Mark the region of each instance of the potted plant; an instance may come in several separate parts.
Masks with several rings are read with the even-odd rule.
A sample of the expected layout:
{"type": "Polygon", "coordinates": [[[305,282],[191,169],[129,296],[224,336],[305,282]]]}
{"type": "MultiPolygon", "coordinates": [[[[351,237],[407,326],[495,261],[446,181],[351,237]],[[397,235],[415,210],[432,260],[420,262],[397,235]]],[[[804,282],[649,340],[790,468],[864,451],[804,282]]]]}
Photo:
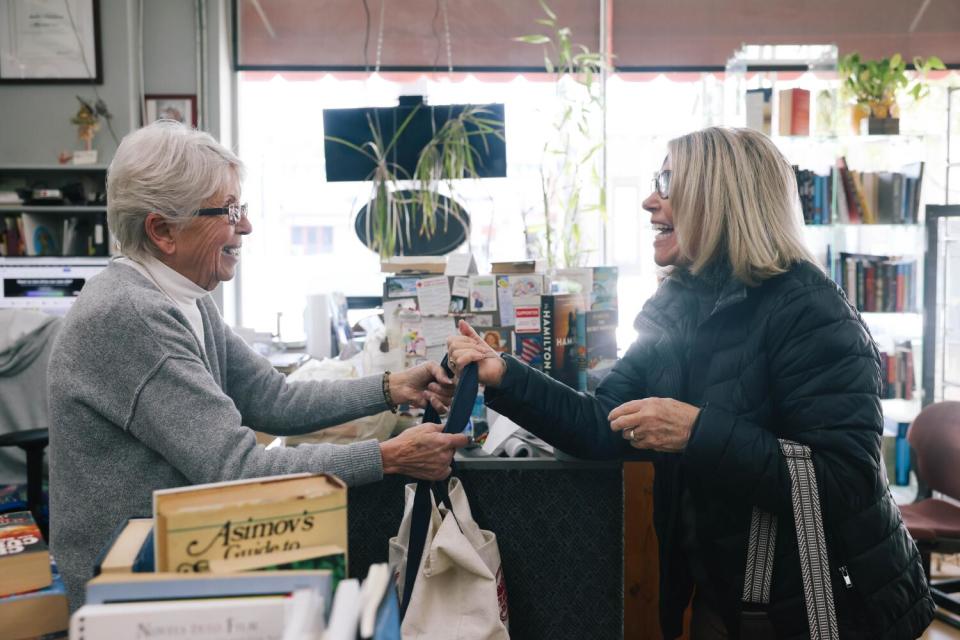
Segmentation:
{"type": "Polygon", "coordinates": [[[554,132],[544,143],[540,168],[543,227],[527,224],[528,248],[539,243],[529,237],[542,229],[542,244],[538,253],[546,259],[548,268],[582,266],[588,250],[582,227],[584,214],[591,212],[605,213],[605,187],[600,173],[599,160],[604,144],[600,130],[604,103],[597,78],[603,70],[604,62],[601,55],[574,41],[571,30],[559,24],[557,16],[546,3],[539,1],[546,16],[536,21],[546,28],[547,33],[520,36],[515,40],[544,47],[545,71],[555,76],[556,96],[555,109],[545,117],[550,118],[554,132]]]}
{"type": "Polygon", "coordinates": [[[469,236],[469,219],[464,209],[455,199],[455,180],[480,178],[480,153],[474,140],[479,137],[479,147],[489,150],[489,136],[504,141],[503,121],[485,107],[469,105],[462,108],[425,106],[420,102],[413,106],[387,138],[374,111],[365,114],[370,138],[361,145],[340,136],[327,135],[326,140],[342,145],[366,158],[373,167],[364,179],[370,183],[370,192],[356,222],[356,231],[364,244],[383,258],[415,252],[421,255],[442,254],[452,249],[469,236]],[[430,110],[430,135],[416,153],[416,164],[411,172],[397,158],[404,136],[426,109],[430,110]],[[457,224],[452,242],[428,243],[438,234],[447,235],[451,219],[457,224]],[[437,110],[450,109],[448,114],[439,113],[441,124],[437,127],[437,110]]]}
{"type": "Polygon", "coordinates": [[[896,101],[898,92],[904,91],[917,101],[929,94],[929,87],[924,81],[926,74],[933,69],[946,69],[944,64],[936,55],[926,58],[916,57],[913,62],[918,75],[912,82],[906,72],[906,62],[899,53],[878,61],[861,59],[859,53],[851,53],[838,60],[838,68],[843,90],[855,100],[852,115],[852,123],[855,131],[860,132],[864,118],[868,118],[868,134],[899,134],[899,106],[896,101]]]}

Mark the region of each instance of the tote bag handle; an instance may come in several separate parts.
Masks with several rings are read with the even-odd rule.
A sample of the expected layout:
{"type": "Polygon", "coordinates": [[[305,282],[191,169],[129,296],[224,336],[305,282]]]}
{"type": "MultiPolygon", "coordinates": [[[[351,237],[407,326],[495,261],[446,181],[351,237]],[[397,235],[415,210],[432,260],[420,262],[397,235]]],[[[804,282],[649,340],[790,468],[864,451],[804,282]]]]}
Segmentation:
{"type": "MultiPolygon", "coordinates": [[[[827,551],[817,484],[810,447],[780,438],[779,443],[789,472],[794,520],[800,558],[804,597],[811,640],[837,640],[838,632],[827,551]]],[[[777,525],[777,516],[754,507],[752,515],[742,602],[763,605],[769,604],[777,525]]]]}
{"type": "MultiPolygon", "coordinates": [[[[449,499],[446,481],[438,482],[418,480],[413,504],[402,600],[400,607],[400,616],[402,621],[408,608],[424,550],[432,512],[431,491],[436,496],[437,502],[445,505],[450,513],[454,513],[449,499]]],[[[462,369],[460,376],[443,431],[445,433],[460,433],[467,427],[478,392],[478,373],[476,363],[470,363],[462,369]]],[[[440,418],[436,410],[428,403],[424,413],[422,423],[440,423],[440,418]]],[[[446,356],[441,364],[446,371],[450,372],[446,356]]]]}

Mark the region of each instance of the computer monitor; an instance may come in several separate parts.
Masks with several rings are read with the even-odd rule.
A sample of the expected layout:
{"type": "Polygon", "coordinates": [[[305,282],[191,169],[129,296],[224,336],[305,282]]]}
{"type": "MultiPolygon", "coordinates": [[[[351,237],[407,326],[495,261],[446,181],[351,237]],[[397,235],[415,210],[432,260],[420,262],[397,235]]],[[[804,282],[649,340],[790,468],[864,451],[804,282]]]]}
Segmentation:
{"type": "Polygon", "coordinates": [[[107,258],[60,258],[39,257],[32,258],[0,259],[0,308],[13,309],[35,309],[55,315],[65,315],[87,281],[105,268],[108,262],[107,258]]]}

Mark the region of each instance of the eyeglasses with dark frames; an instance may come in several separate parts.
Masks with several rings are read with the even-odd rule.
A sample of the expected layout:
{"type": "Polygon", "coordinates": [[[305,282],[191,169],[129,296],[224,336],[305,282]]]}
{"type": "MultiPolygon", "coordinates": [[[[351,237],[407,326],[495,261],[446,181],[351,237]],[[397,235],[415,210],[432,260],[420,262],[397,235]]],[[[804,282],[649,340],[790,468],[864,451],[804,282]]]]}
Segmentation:
{"type": "Polygon", "coordinates": [[[194,215],[201,216],[213,216],[226,215],[229,224],[234,225],[238,224],[241,219],[247,216],[248,204],[232,203],[226,206],[214,208],[204,208],[196,211],[194,215]]]}
{"type": "Polygon", "coordinates": [[[672,176],[672,170],[668,169],[662,169],[654,174],[651,184],[651,189],[657,193],[661,199],[665,199],[669,198],[671,180],[672,176]]]}

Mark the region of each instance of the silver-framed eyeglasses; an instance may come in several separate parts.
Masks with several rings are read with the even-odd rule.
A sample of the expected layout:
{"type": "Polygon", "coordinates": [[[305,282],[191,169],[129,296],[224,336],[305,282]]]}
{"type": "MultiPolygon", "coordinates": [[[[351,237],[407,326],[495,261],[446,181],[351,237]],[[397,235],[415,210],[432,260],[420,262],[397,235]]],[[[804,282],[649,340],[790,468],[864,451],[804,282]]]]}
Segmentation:
{"type": "Polygon", "coordinates": [[[213,216],[226,215],[229,224],[234,225],[238,224],[241,219],[247,216],[248,206],[246,203],[242,204],[232,203],[226,206],[214,208],[205,208],[197,210],[195,215],[200,216],[213,216]]]}
{"type": "Polygon", "coordinates": [[[672,169],[662,169],[654,174],[651,183],[651,189],[657,193],[661,199],[665,199],[669,198],[671,180],[672,176],[672,169]]]}

